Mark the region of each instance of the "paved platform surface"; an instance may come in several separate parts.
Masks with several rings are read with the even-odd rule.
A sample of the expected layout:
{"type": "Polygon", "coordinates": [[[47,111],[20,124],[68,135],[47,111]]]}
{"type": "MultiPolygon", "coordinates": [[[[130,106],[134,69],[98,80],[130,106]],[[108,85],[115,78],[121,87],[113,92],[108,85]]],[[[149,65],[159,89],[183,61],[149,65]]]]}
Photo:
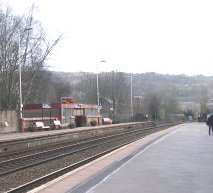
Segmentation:
{"type": "Polygon", "coordinates": [[[55,192],[78,193],[150,193],[209,193],[213,192],[213,136],[208,136],[208,127],[203,123],[190,123],[168,129],[151,135],[139,141],[118,150],[83,167],[69,173],[36,189],[30,192],[45,193],[55,192]]]}
{"type": "MultiPolygon", "coordinates": [[[[120,124],[102,125],[96,126],[94,127],[92,126],[78,127],[70,129],[70,128],[55,130],[44,131],[30,132],[25,132],[19,133],[21,132],[7,133],[0,133],[0,142],[7,142],[17,140],[23,140],[33,138],[50,136],[63,134],[74,133],[84,131],[97,130],[102,129],[115,128],[115,129],[126,125],[126,123],[120,123],[120,124]]],[[[134,123],[127,123],[130,125],[139,124],[141,123],[136,123],[132,122],[134,123]]],[[[147,123],[148,125],[148,122],[147,123]]]]}
{"type": "MultiPolygon", "coordinates": [[[[79,127],[81,128],[67,129],[54,130],[46,131],[30,132],[26,132],[18,133],[20,132],[8,133],[0,133],[0,142],[10,142],[8,141],[27,139],[38,137],[43,137],[53,135],[64,134],[69,133],[82,131],[91,129],[93,127],[79,127]]],[[[100,125],[99,127],[101,127],[100,125]]]]}

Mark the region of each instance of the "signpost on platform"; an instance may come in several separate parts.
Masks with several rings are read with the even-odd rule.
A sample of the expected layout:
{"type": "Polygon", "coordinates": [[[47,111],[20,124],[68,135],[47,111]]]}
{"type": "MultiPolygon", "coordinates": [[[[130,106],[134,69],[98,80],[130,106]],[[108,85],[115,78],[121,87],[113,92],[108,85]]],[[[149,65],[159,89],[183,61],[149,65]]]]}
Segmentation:
{"type": "Polygon", "coordinates": [[[50,117],[49,115],[50,119],[50,125],[51,123],[51,105],[47,103],[42,103],[42,122],[43,120],[43,109],[50,109],[50,117]]]}
{"type": "Polygon", "coordinates": [[[63,105],[69,104],[73,104],[75,102],[73,97],[61,97],[61,122],[63,125],[63,105]]]}

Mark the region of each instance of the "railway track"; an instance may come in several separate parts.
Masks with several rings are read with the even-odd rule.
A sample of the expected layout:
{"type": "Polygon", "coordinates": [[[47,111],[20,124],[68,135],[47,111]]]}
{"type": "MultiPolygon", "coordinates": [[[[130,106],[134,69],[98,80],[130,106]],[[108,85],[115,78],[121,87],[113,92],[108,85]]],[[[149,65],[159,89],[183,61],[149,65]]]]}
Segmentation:
{"type": "Polygon", "coordinates": [[[107,137],[103,137],[98,139],[89,140],[84,142],[77,143],[73,145],[70,145],[50,150],[21,157],[0,162],[0,177],[20,170],[47,162],[67,156],[75,154],[95,147],[98,146],[108,143],[114,142],[114,141],[123,139],[128,138],[133,135],[137,135],[141,133],[141,132],[145,132],[150,131],[150,127],[146,129],[142,129],[135,131],[124,132],[124,133],[112,135],[107,137]]]}
{"type": "Polygon", "coordinates": [[[93,155],[89,155],[84,156],[76,162],[70,165],[68,165],[62,168],[56,168],[57,171],[53,171],[49,174],[46,173],[36,179],[31,180],[31,182],[27,182],[23,185],[17,188],[11,187],[14,189],[7,192],[24,192],[37,186],[41,184],[51,180],[63,174],[87,163],[107,153],[139,139],[150,133],[152,133],[172,125],[165,125],[163,126],[153,127],[149,128],[145,128],[135,131],[126,131],[123,133],[118,134],[100,138],[95,140],[91,140],[73,145],[69,145],[64,147],[54,149],[22,157],[1,162],[0,165],[0,177],[3,178],[10,175],[29,168],[37,166],[38,167],[45,163],[50,163],[55,161],[53,160],[60,160],[65,158],[63,157],[70,157],[82,154],[83,156],[86,151],[92,152],[94,151],[93,155]],[[101,149],[101,151],[97,150],[101,149]]]}
{"type": "MultiPolygon", "coordinates": [[[[9,159],[14,159],[19,157],[23,157],[31,154],[35,154],[41,152],[50,150],[63,147],[68,145],[74,145],[81,142],[88,141],[88,139],[91,140],[103,137],[111,136],[112,134],[110,133],[106,133],[108,134],[100,134],[97,136],[92,136],[88,138],[82,138],[74,140],[68,140],[60,142],[56,142],[46,145],[42,145],[34,147],[21,149],[11,152],[4,152],[0,154],[0,162],[5,161],[9,159]]],[[[151,127],[155,124],[152,122],[148,122],[147,127],[151,127]]],[[[124,130],[120,131],[116,131],[117,134],[122,133],[126,131],[126,127],[124,130]]],[[[137,128],[132,127],[131,130],[137,130],[137,128]]]]}

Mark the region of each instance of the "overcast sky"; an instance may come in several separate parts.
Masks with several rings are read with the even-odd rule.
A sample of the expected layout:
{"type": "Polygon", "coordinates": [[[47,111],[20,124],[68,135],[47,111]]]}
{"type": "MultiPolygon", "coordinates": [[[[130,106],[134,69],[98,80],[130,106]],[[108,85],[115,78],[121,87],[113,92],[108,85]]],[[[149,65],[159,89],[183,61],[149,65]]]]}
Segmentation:
{"type": "Polygon", "coordinates": [[[201,74],[213,76],[213,0],[3,0],[13,8],[14,12],[21,14],[25,14],[33,2],[38,6],[36,13],[36,18],[40,20],[47,32],[48,37],[52,39],[58,35],[63,34],[64,39],[57,47],[48,62],[52,70],[69,71],[89,71],[96,72],[96,65],[99,64],[99,71],[110,71],[114,70],[135,73],[154,72],[166,74],[183,74],[192,75],[201,74]],[[100,60],[107,60],[102,64],[100,60]]]}

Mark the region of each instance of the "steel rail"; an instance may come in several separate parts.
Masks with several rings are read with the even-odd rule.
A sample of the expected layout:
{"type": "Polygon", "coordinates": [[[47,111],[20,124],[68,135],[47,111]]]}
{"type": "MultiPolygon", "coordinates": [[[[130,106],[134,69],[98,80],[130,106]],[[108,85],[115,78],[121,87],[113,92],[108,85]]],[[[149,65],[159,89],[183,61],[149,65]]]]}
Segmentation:
{"type": "MultiPolygon", "coordinates": [[[[143,138],[145,136],[142,136],[135,139],[125,143],[112,148],[103,152],[102,152],[90,157],[76,163],[61,169],[44,176],[32,181],[15,188],[8,191],[5,193],[20,193],[25,192],[41,185],[56,178],[69,172],[86,164],[98,158],[124,146],[131,143],[143,138]]],[[[168,125],[158,126],[157,127],[157,128],[171,126],[171,125],[166,124],[168,125]]],[[[172,125],[174,125],[173,123],[172,125]]]]}
{"type": "MultiPolygon", "coordinates": [[[[17,159],[17,158],[12,160],[0,162],[0,166],[3,165],[0,168],[4,171],[0,171],[0,177],[12,173],[28,168],[34,166],[48,162],[68,156],[87,150],[92,148],[119,140],[120,140],[136,135],[141,132],[144,133],[151,130],[149,129],[155,129],[158,127],[151,127],[149,128],[144,128],[134,131],[126,131],[120,134],[113,135],[106,137],[94,140],[88,140],[90,141],[80,143],[73,146],[70,146],[74,149],[78,146],[81,145],[85,145],[92,142],[105,140],[110,139],[110,140],[96,144],[85,147],[77,150],[68,150],[68,152],[62,153],[60,155],[56,155],[57,153],[58,152],[54,152],[56,153],[50,157],[46,155],[45,154],[53,152],[53,151],[57,151],[58,149],[55,150],[51,150],[27,156],[22,157],[17,159]],[[114,137],[124,136],[122,135],[126,135],[123,137],[117,138],[114,137]],[[39,155],[39,157],[34,158],[34,157],[39,155]],[[14,168],[14,166],[18,166],[19,167],[14,168]],[[111,138],[116,138],[114,139],[112,140],[111,138]],[[6,170],[3,169],[6,168],[6,170]],[[43,160],[42,158],[43,155],[43,160]]],[[[66,149],[71,147],[67,146],[66,149]]],[[[59,149],[60,150],[65,148],[59,148],[59,149]]]]}
{"type": "MultiPolygon", "coordinates": [[[[3,161],[0,161],[0,163],[7,160],[6,158],[9,157],[15,157],[13,159],[17,158],[14,156],[21,154],[25,154],[27,157],[26,152],[33,152],[37,151],[38,154],[39,152],[39,150],[43,148],[45,148],[49,149],[45,151],[52,150],[57,148],[57,146],[63,147],[67,144],[70,143],[70,145],[75,145],[77,143],[83,142],[85,141],[85,137],[84,139],[78,139],[80,140],[70,142],[70,140],[60,141],[62,142],[56,142],[53,144],[48,144],[49,148],[45,147],[33,147],[28,149],[24,149],[13,152],[4,152],[1,154],[0,155],[0,159],[3,161]],[[52,146],[52,149],[51,148],[52,146]]],[[[147,123],[146,127],[150,127],[153,126],[154,122],[148,121],[150,122],[145,122],[147,123]]],[[[96,136],[99,137],[106,137],[112,135],[110,133],[100,136],[96,136]]],[[[129,125],[122,125],[124,129],[129,128],[129,126],[133,126],[128,124],[129,125]]],[[[120,127],[120,125],[113,125],[113,127],[114,129],[118,127],[120,127]]],[[[123,130],[116,132],[118,134],[123,132],[123,130]]],[[[91,140],[95,138],[93,135],[92,137],[88,138],[91,140]]],[[[137,128],[133,127],[132,130],[137,128]]],[[[34,154],[36,153],[32,153],[30,154],[34,154]]],[[[109,129],[111,129],[110,127],[109,129]]],[[[61,133],[60,135],[62,135],[61,133]]],[[[134,124],[133,125],[134,127],[134,124]]]]}

